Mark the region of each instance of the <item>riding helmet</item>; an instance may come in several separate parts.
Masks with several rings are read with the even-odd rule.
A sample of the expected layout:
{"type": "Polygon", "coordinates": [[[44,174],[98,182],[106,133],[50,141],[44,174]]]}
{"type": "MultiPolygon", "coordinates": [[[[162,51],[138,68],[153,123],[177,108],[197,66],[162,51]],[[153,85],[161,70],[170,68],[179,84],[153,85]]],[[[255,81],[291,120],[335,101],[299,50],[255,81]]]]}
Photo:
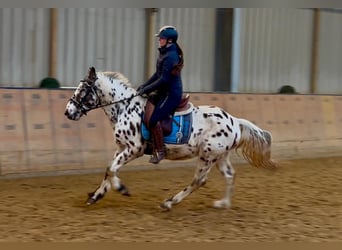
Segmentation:
{"type": "Polygon", "coordinates": [[[155,36],[162,38],[164,38],[168,40],[170,39],[175,43],[177,41],[178,37],[178,33],[175,27],[167,25],[168,26],[165,26],[161,27],[159,31],[155,36]]]}

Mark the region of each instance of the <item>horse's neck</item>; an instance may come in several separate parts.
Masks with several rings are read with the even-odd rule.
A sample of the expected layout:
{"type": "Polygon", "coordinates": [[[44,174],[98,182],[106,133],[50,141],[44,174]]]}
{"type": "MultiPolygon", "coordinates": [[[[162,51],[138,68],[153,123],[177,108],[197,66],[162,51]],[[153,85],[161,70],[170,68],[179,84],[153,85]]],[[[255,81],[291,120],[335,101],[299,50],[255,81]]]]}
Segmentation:
{"type": "Polygon", "coordinates": [[[100,82],[99,83],[99,87],[102,91],[102,96],[100,97],[103,104],[104,103],[119,102],[122,100],[130,97],[134,94],[134,90],[129,85],[124,83],[119,79],[111,79],[105,76],[100,77],[102,78],[100,82]]]}
{"type": "Polygon", "coordinates": [[[113,103],[115,104],[103,107],[105,114],[107,115],[113,126],[118,122],[119,117],[127,112],[127,108],[131,108],[138,112],[142,111],[144,104],[144,99],[140,97],[136,97],[130,100],[131,97],[135,94],[135,90],[127,84],[123,83],[118,79],[109,79],[104,76],[103,79],[101,79],[99,87],[102,91],[101,99],[101,103],[105,104],[106,103],[113,103]]]}

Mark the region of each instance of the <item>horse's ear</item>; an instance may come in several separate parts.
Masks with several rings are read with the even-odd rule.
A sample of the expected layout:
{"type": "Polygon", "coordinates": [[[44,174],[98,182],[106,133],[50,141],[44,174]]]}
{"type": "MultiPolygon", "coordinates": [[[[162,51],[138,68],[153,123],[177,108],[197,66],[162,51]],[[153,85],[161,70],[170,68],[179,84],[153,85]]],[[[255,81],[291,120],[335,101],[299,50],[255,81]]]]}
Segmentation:
{"type": "Polygon", "coordinates": [[[88,79],[93,82],[97,79],[96,71],[94,67],[90,67],[88,73],[88,79]]]}

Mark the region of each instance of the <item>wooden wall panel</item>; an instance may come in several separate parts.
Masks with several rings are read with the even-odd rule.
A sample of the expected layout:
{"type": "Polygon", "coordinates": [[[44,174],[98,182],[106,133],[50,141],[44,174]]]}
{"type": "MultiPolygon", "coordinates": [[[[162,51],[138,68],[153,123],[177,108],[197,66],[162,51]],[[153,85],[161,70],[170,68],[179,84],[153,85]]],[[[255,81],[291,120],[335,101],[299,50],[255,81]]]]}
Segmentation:
{"type": "Polygon", "coordinates": [[[53,166],[56,160],[56,156],[54,153],[54,144],[52,132],[52,120],[49,96],[48,94],[48,90],[34,89],[28,89],[23,91],[24,93],[24,110],[26,123],[28,152],[29,154],[29,166],[32,167],[43,170],[47,170],[48,166],[53,166]]]}
{"type": "Polygon", "coordinates": [[[321,96],[320,98],[322,110],[322,115],[324,126],[324,134],[325,138],[329,139],[333,139],[337,137],[338,137],[337,126],[338,121],[337,120],[335,116],[336,115],[335,111],[335,107],[334,96],[321,96]]]}
{"type": "Polygon", "coordinates": [[[108,163],[107,154],[104,124],[103,123],[105,114],[101,108],[97,110],[93,110],[83,117],[78,121],[79,125],[80,135],[80,146],[82,153],[83,167],[86,168],[102,167],[108,163]]]}
{"type": "Polygon", "coordinates": [[[341,139],[342,141],[342,96],[334,96],[334,108],[335,118],[336,134],[337,132],[336,138],[341,139]]]}
{"type": "Polygon", "coordinates": [[[294,102],[294,97],[290,95],[286,96],[287,95],[280,95],[279,98],[275,99],[274,107],[276,110],[276,118],[278,122],[278,128],[282,132],[278,134],[278,141],[293,141],[297,139],[296,134],[294,130],[295,124],[295,118],[293,110],[295,108],[289,105],[291,104],[289,103],[294,102]]]}
{"type": "Polygon", "coordinates": [[[308,124],[307,130],[310,136],[310,140],[323,140],[325,139],[324,130],[324,123],[322,109],[321,102],[319,96],[312,95],[304,96],[305,100],[306,98],[306,108],[305,112],[302,113],[303,116],[307,116],[305,120],[307,120],[308,124]]]}
{"type": "Polygon", "coordinates": [[[281,131],[280,131],[278,126],[279,124],[277,118],[277,110],[275,107],[276,99],[280,97],[277,95],[264,95],[259,97],[260,117],[260,127],[265,130],[269,131],[272,135],[273,141],[278,141],[281,136],[281,131]]]}
{"type": "Polygon", "coordinates": [[[190,100],[195,106],[204,105],[213,105],[224,108],[223,107],[223,96],[219,94],[215,94],[199,93],[190,93],[190,100]]]}
{"type": "Polygon", "coordinates": [[[69,120],[64,114],[67,103],[72,94],[72,91],[60,90],[50,90],[49,94],[51,105],[51,111],[53,132],[53,136],[56,158],[56,169],[64,169],[66,164],[68,168],[72,167],[80,167],[82,164],[82,157],[80,141],[80,123],[76,121],[69,120]]]}
{"type": "Polygon", "coordinates": [[[13,89],[2,89],[0,93],[0,158],[0,174],[12,173],[19,171],[24,171],[26,168],[28,159],[27,150],[27,142],[26,137],[27,137],[25,125],[25,118],[22,111],[23,99],[23,92],[13,89]]]}
{"type": "Polygon", "coordinates": [[[223,105],[224,109],[229,113],[234,116],[238,118],[246,118],[245,115],[246,115],[243,106],[240,104],[242,104],[244,99],[245,99],[245,95],[241,94],[228,94],[226,95],[222,95],[223,105]]]}
{"type": "MultiPolygon", "coordinates": [[[[0,141],[0,175],[14,173],[84,169],[105,169],[110,163],[115,150],[113,131],[108,120],[102,109],[92,111],[78,121],[68,120],[64,115],[66,103],[72,94],[72,90],[16,89],[1,89],[0,94],[0,141]]],[[[194,105],[215,105],[224,109],[234,116],[240,118],[244,118],[254,123],[262,129],[270,131],[273,138],[273,155],[278,159],[339,155],[342,150],[342,96],[302,95],[291,95],[271,94],[263,95],[241,94],[222,94],[194,93],[189,96],[194,105]]],[[[138,165],[139,161],[132,164],[138,165]]],[[[146,157],[140,161],[146,161],[146,157]]]]}

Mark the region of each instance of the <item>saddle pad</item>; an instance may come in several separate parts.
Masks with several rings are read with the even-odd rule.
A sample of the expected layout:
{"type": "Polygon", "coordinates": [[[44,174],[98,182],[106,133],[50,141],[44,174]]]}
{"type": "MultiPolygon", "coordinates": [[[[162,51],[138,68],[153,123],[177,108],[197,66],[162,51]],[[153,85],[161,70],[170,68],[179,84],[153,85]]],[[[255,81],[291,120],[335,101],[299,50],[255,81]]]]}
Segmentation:
{"type": "MultiPolygon", "coordinates": [[[[168,136],[164,136],[164,143],[169,144],[183,144],[187,143],[190,137],[192,124],[192,113],[189,113],[185,115],[176,115],[172,118],[174,119],[172,123],[172,132],[168,136]]],[[[151,140],[151,134],[150,132],[146,127],[144,123],[142,123],[142,135],[145,140],[151,140]]]]}

